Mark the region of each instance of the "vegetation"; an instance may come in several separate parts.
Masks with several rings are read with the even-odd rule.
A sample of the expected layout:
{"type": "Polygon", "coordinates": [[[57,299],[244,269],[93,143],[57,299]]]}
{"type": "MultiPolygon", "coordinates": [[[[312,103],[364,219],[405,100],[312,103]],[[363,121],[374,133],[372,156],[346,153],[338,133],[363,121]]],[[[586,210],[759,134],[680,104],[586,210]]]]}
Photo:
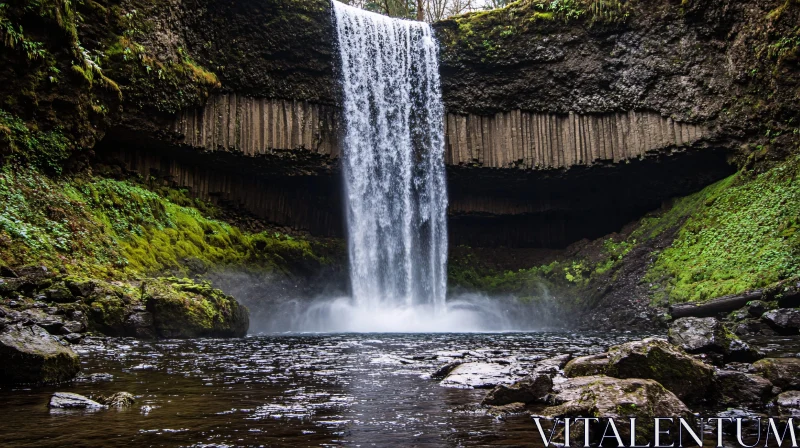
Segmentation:
{"type": "Polygon", "coordinates": [[[224,222],[206,217],[195,207],[177,204],[173,201],[189,204],[195,202],[179,191],[170,190],[169,199],[132,182],[84,176],[71,177],[55,180],[27,167],[7,165],[0,172],[0,199],[5,205],[5,211],[0,217],[0,256],[6,264],[16,266],[34,263],[42,263],[52,268],[99,278],[131,278],[168,272],[185,274],[194,266],[212,266],[246,264],[265,270],[288,273],[299,263],[318,265],[328,261],[317,254],[311,242],[278,233],[246,233],[224,222]]]}

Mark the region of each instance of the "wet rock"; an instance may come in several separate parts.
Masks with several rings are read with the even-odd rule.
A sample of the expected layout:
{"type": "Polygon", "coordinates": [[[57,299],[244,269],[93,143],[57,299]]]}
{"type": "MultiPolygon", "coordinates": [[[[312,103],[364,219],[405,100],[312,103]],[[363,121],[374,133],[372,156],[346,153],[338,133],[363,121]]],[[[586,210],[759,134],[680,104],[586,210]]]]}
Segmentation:
{"type": "Polygon", "coordinates": [[[492,406],[487,412],[487,414],[500,418],[507,416],[514,415],[519,415],[527,413],[526,407],[525,403],[517,402],[515,403],[510,403],[496,406],[492,406]]]}
{"type": "Polygon", "coordinates": [[[542,360],[537,362],[533,370],[533,373],[542,374],[547,374],[551,377],[561,372],[572,358],[572,354],[566,354],[542,360]]]}
{"type": "Polygon", "coordinates": [[[789,410],[794,414],[800,411],[800,391],[786,391],[777,396],[775,400],[775,403],[779,408],[789,410]]]}
{"type": "Polygon", "coordinates": [[[712,384],[714,373],[713,368],[693,358],[678,348],[661,339],[649,338],[644,340],[631,342],[611,347],[608,354],[609,364],[604,374],[618,378],[643,378],[656,380],[682,400],[687,401],[698,401],[703,399],[712,384]]]}
{"type": "Polygon", "coordinates": [[[569,377],[590,376],[604,373],[608,367],[609,360],[608,357],[608,353],[601,353],[603,354],[598,354],[575,358],[567,363],[564,369],[565,376],[569,377]]]}
{"type": "Polygon", "coordinates": [[[725,328],[723,324],[713,317],[702,318],[694,317],[687,317],[675,320],[670,327],[668,335],[670,343],[678,346],[690,353],[717,353],[722,354],[725,361],[741,361],[752,362],[759,358],[758,353],[725,328]]]}
{"type": "Polygon", "coordinates": [[[739,336],[750,336],[754,335],[771,336],[776,335],[775,331],[764,322],[760,320],[752,319],[748,319],[736,325],[734,329],[734,333],[739,336]]]}
{"type": "Polygon", "coordinates": [[[63,339],[72,344],[75,344],[80,343],[84,336],[82,334],[78,333],[69,333],[65,335],[64,334],[63,339]]]}
{"type": "Polygon", "coordinates": [[[20,290],[24,283],[24,279],[14,278],[0,278],[0,295],[8,295],[12,293],[16,292],[20,290]]]}
{"type": "Polygon", "coordinates": [[[752,316],[757,318],[760,317],[769,309],[766,303],[760,300],[753,300],[747,304],[747,312],[752,316]]]}
{"type": "Polygon", "coordinates": [[[456,367],[464,363],[464,361],[455,361],[447,364],[441,367],[435,372],[430,376],[433,378],[444,378],[450,374],[456,367]]]}
{"type": "Polygon", "coordinates": [[[49,408],[60,409],[104,409],[106,406],[79,394],[63,392],[56,392],[51,398],[49,404],[49,408]]]}
{"type": "Polygon", "coordinates": [[[27,384],[40,383],[58,383],[70,380],[79,372],[80,366],[77,354],[60,343],[44,329],[36,325],[23,326],[19,324],[4,327],[0,334],[0,382],[7,383],[23,383],[27,384]]]}
{"type": "Polygon", "coordinates": [[[500,384],[510,384],[521,378],[522,374],[518,373],[517,367],[512,365],[503,365],[494,363],[468,362],[457,366],[441,381],[441,385],[447,387],[474,388],[491,388],[500,384]]]}
{"type": "MultiPolygon", "coordinates": [[[[557,387],[550,399],[555,406],[544,409],[543,415],[552,418],[575,417],[579,416],[613,418],[624,441],[630,440],[630,418],[637,418],[637,434],[653,434],[652,429],[654,417],[680,417],[691,418],[691,413],[684,403],[675,395],[653,380],[636,378],[620,379],[601,375],[572,378],[557,387]]],[[[581,440],[583,425],[578,425],[570,431],[572,440],[581,440]]]]}
{"type": "Polygon", "coordinates": [[[763,314],[762,319],[772,328],[778,333],[782,335],[797,335],[800,331],[800,310],[792,309],[782,308],[769,311],[763,314]]]}
{"type": "Polygon", "coordinates": [[[789,389],[794,390],[800,389],[800,359],[796,358],[765,358],[754,363],[753,366],[757,373],[769,380],[772,384],[785,390],[789,389]]]}
{"type": "Polygon", "coordinates": [[[73,333],[80,333],[86,331],[86,326],[82,322],[76,321],[67,321],[63,323],[62,329],[66,334],[73,333]]]}
{"type": "Polygon", "coordinates": [[[84,382],[98,382],[113,381],[113,375],[106,373],[93,373],[88,375],[80,373],[75,377],[75,381],[84,382]]]}
{"type": "Polygon", "coordinates": [[[719,370],[714,379],[714,388],[716,401],[722,404],[744,406],[761,404],[770,397],[773,387],[772,383],[768,380],[760,376],[733,370],[719,370]]]}
{"type": "Polygon", "coordinates": [[[538,374],[529,376],[519,381],[509,385],[499,385],[490,391],[483,400],[482,404],[486,405],[497,406],[507,405],[513,403],[526,403],[543,402],[545,397],[553,390],[553,379],[547,374],[538,374]]]}
{"type": "Polygon", "coordinates": [[[156,333],[154,325],[154,321],[152,313],[144,311],[146,312],[137,312],[128,316],[125,321],[125,332],[127,335],[141,339],[156,339],[156,333]]]}
{"type": "Polygon", "coordinates": [[[101,403],[109,407],[120,408],[127,408],[132,406],[135,401],[135,397],[131,394],[127,392],[119,392],[107,397],[102,396],[97,400],[101,403]]]}
{"type": "Polygon", "coordinates": [[[18,274],[10,267],[6,265],[1,261],[0,262],[0,277],[13,278],[17,278],[18,274]]]}

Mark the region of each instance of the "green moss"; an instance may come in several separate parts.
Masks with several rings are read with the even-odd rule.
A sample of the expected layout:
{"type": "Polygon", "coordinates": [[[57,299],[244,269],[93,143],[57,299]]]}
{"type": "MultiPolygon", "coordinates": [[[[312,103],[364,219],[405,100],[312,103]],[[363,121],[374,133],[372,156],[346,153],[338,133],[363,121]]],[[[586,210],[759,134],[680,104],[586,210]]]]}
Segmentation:
{"type": "Polygon", "coordinates": [[[672,245],[663,251],[647,274],[646,280],[663,285],[663,294],[673,302],[697,301],[762,287],[787,278],[800,269],[800,240],[796,231],[800,218],[800,183],[796,182],[800,160],[796,156],[763,174],[751,175],[740,173],[723,180],[688,198],[680,200],[663,219],[674,219],[688,210],[692,211],[672,245]]]}
{"type": "Polygon", "coordinates": [[[60,174],[64,163],[69,157],[75,145],[62,133],[60,128],[56,128],[49,131],[40,131],[36,129],[31,129],[25,122],[0,108],[0,141],[9,147],[11,157],[27,162],[41,169],[54,174],[60,174]]]}

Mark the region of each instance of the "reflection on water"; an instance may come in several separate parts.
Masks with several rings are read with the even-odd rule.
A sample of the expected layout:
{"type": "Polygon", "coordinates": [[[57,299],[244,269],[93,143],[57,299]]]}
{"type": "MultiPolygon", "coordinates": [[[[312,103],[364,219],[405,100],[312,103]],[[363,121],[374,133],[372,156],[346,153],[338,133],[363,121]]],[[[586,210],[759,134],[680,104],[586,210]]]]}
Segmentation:
{"type": "Polygon", "coordinates": [[[513,360],[525,366],[536,360],[564,353],[584,354],[602,351],[605,347],[640,337],[628,334],[546,333],[497,334],[359,334],[254,336],[238,340],[203,340],[144,342],[127,339],[91,340],[80,348],[85,373],[113,373],[113,381],[79,382],[67,386],[30,390],[0,391],[0,417],[4,430],[0,432],[0,446],[289,446],[430,446],[529,445],[539,438],[529,418],[521,417],[501,421],[485,415],[476,406],[486,391],[444,388],[428,377],[432,371],[456,358],[513,360]],[[51,413],[46,406],[50,396],[55,390],[74,392],[89,396],[127,390],[139,397],[133,409],[90,413],[72,412],[51,413]]]}

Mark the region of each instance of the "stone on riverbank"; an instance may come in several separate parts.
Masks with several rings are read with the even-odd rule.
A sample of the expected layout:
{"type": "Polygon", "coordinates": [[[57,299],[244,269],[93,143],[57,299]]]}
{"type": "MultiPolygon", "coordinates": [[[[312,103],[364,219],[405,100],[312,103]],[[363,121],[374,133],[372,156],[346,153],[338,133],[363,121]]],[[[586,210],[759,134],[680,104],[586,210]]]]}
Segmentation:
{"type": "Polygon", "coordinates": [[[579,377],[589,375],[603,374],[617,378],[637,378],[654,379],[683,400],[693,401],[702,400],[712,384],[714,373],[713,368],[693,358],[678,348],[661,339],[649,338],[641,341],[635,341],[611,347],[608,353],[577,358],[569,362],[565,368],[565,374],[569,377],[579,377]]]}
{"type": "MultiPolygon", "coordinates": [[[[545,409],[542,414],[551,418],[575,417],[579,416],[613,418],[624,441],[630,441],[630,418],[637,418],[637,434],[652,434],[653,417],[680,417],[691,418],[691,413],[684,403],[674,394],[666,389],[656,381],[638,378],[620,379],[601,375],[572,378],[556,387],[551,400],[556,405],[545,409]]],[[[580,424],[571,433],[571,440],[581,440],[583,428],[580,424]]]]}
{"type": "Polygon", "coordinates": [[[768,380],[760,376],[748,373],[732,370],[719,370],[714,379],[714,388],[716,401],[722,404],[729,405],[743,406],[752,405],[761,405],[772,394],[773,384],[768,380]]]}
{"type": "Polygon", "coordinates": [[[754,363],[753,366],[757,373],[769,380],[772,384],[785,390],[787,389],[794,390],[800,389],[800,359],[796,358],[765,358],[754,363]]]}
{"type": "Polygon", "coordinates": [[[723,324],[715,318],[711,317],[704,318],[692,317],[685,317],[674,321],[669,327],[669,343],[680,347],[687,352],[696,354],[705,353],[722,353],[724,361],[751,362],[759,358],[758,353],[747,344],[725,328],[723,324]]]}
{"type": "Polygon", "coordinates": [[[543,402],[545,398],[553,389],[553,380],[548,374],[539,374],[529,376],[517,382],[510,385],[499,385],[490,391],[483,400],[481,404],[493,406],[501,406],[513,403],[526,403],[543,402]]]}
{"type": "Polygon", "coordinates": [[[773,329],[778,333],[782,335],[797,335],[800,331],[800,310],[782,308],[769,311],[763,314],[762,319],[764,321],[773,329]]]}
{"type": "Polygon", "coordinates": [[[44,329],[36,325],[25,326],[20,323],[6,326],[0,331],[0,382],[15,384],[52,384],[71,380],[80,371],[80,365],[77,354],[69,348],[62,345],[44,329]]]}

